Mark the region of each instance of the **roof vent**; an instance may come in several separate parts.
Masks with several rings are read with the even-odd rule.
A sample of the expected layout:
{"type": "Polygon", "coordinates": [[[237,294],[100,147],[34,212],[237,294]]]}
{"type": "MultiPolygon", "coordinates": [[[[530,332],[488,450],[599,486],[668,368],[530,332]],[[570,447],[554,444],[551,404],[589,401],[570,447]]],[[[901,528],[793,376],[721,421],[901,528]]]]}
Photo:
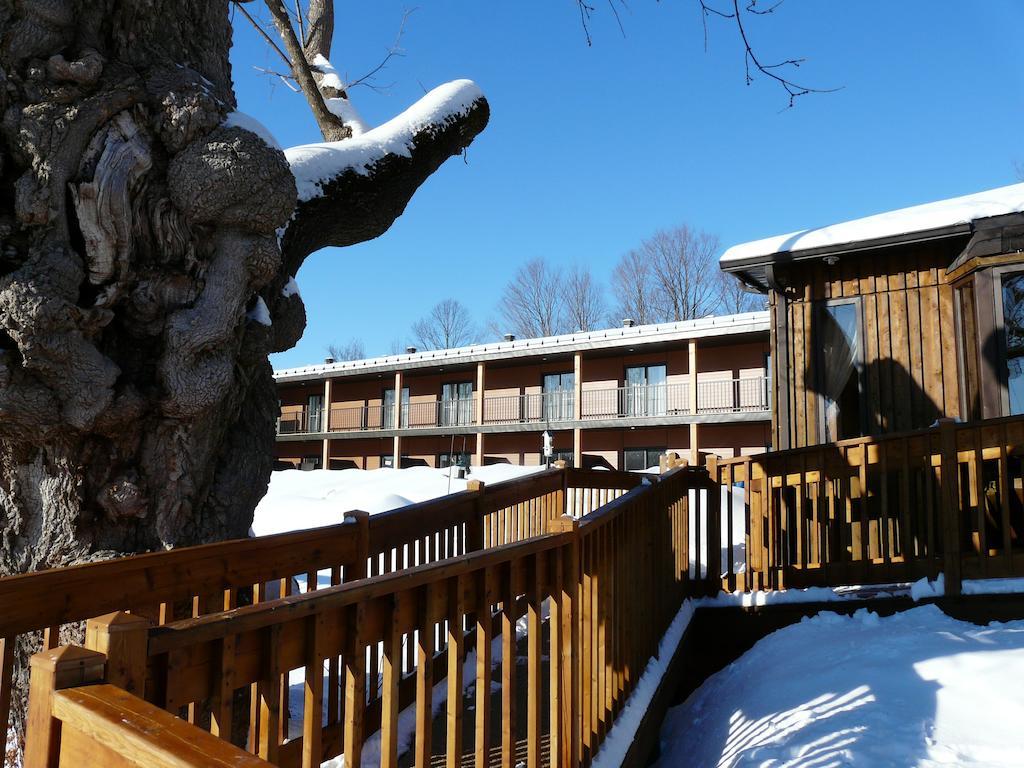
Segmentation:
{"type": "Polygon", "coordinates": [[[630,328],[635,326],[635,321],[630,318],[623,318],[622,323],[624,328],[630,328]]]}
{"type": "Polygon", "coordinates": [[[406,349],[406,353],[409,354],[414,354],[417,352],[417,348],[414,346],[407,346],[406,349]]]}
{"type": "Polygon", "coordinates": [[[514,334],[509,333],[504,335],[504,340],[507,342],[511,342],[515,341],[516,337],[514,334]]]}
{"type": "Polygon", "coordinates": [[[323,360],[325,364],[333,364],[336,360],[332,357],[327,357],[323,360]]]}

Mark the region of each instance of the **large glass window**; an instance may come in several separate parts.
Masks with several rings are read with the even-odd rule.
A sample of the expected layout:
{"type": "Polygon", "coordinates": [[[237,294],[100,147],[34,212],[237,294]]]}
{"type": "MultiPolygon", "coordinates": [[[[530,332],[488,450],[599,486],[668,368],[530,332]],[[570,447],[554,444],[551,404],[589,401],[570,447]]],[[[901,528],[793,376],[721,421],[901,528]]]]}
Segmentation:
{"type": "Polygon", "coordinates": [[[666,399],[667,367],[663,364],[659,365],[637,366],[627,367],[625,374],[624,403],[623,413],[627,416],[653,416],[666,414],[666,399]]]}
{"type": "Polygon", "coordinates": [[[820,378],[824,417],[824,441],[828,442],[861,435],[862,423],[859,371],[862,359],[861,340],[858,306],[855,302],[824,306],[819,314],[820,322],[817,342],[821,353],[820,378]]]}
{"type": "Polygon", "coordinates": [[[544,417],[546,421],[572,420],[574,413],[574,398],[575,376],[572,372],[557,374],[548,374],[543,377],[543,399],[544,417]]]}
{"type": "MultiPolygon", "coordinates": [[[[394,429],[395,396],[395,390],[393,388],[384,390],[382,421],[382,428],[387,429],[394,429]]],[[[408,388],[403,388],[401,394],[401,410],[399,427],[403,428],[408,426],[410,393],[408,388]]]]}
{"type": "Polygon", "coordinates": [[[473,407],[473,393],[472,382],[456,382],[442,384],[439,419],[442,426],[468,425],[472,423],[473,407]]]}
{"type": "Polygon", "coordinates": [[[1002,277],[1003,322],[1005,338],[1009,415],[1024,414],[1024,273],[1007,274],[1002,277]]]}
{"type": "Polygon", "coordinates": [[[655,468],[659,467],[660,459],[661,455],[665,453],[666,448],[630,448],[623,451],[623,470],[630,471],[645,470],[649,468],[655,468]]]}

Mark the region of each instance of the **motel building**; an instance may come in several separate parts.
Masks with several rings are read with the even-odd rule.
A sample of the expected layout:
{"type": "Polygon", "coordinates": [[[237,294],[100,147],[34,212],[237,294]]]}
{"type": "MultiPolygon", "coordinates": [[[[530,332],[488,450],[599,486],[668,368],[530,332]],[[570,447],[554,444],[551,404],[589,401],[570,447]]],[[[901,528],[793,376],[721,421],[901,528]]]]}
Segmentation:
{"type": "Polygon", "coordinates": [[[531,339],[515,339],[444,350],[418,351],[363,360],[324,363],[274,372],[281,408],[276,446],[277,467],[340,469],[509,463],[529,466],[544,463],[545,432],[551,441],[552,457],[579,467],[605,467],[632,470],[656,466],[667,451],[695,460],[698,451],[729,457],[764,452],[771,444],[769,313],[757,312],[638,327],[628,320],[619,328],[531,339]]]}

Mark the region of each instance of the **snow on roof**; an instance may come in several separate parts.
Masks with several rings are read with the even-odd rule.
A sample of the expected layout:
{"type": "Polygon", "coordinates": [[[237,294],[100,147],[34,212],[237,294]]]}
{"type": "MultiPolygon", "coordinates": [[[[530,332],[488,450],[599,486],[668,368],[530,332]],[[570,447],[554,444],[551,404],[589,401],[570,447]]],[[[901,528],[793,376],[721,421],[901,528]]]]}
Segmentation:
{"type": "Polygon", "coordinates": [[[688,321],[615,328],[545,337],[472,345],[464,347],[385,356],[369,359],[319,364],[275,371],[273,376],[278,380],[299,380],[315,378],[328,374],[358,373],[373,370],[464,362],[511,357],[521,357],[600,347],[615,347],[730,334],[765,332],[769,330],[769,316],[766,311],[730,315],[712,316],[688,321]]]}
{"type": "Polygon", "coordinates": [[[924,232],[950,226],[970,223],[978,219],[1007,214],[1024,212],[1024,182],[964,196],[900,209],[828,226],[804,230],[736,245],[726,250],[719,260],[722,265],[771,256],[778,253],[858,243],[877,239],[924,232]]]}
{"type": "Polygon", "coordinates": [[[435,88],[406,110],[389,121],[360,135],[339,141],[300,145],[284,151],[296,180],[299,201],[307,201],[323,194],[323,184],[349,169],[365,176],[374,164],[389,154],[411,157],[412,142],[416,134],[431,125],[442,125],[446,120],[466,114],[475,102],[483,98],[483,94],[474,82],[462,79],[435,88]]]}

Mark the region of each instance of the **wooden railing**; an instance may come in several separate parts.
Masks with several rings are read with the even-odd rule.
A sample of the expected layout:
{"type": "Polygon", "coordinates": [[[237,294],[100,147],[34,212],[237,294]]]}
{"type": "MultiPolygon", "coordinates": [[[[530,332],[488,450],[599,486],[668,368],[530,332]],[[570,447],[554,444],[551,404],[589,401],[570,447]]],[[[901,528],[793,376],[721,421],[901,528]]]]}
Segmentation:
{"type": "MultiPolygon", "coordinates": [[[[304,581],[311,590],[428,563],[533,535],[543,530],[545,521],[561,515],[566,489],[576,489],[590,506],[581,503],[580,512],[590,511],[610,488],[631,489],[639,480],[635,474],[615,472],[595,473],[558,468],[489,486],[471,482],[469,490],[373,516],[355,512],[345,524],[257,538],[244,539],[0,578],[0,743],[5,743],[17,664],[15,650],[19,637],[42,631],[42,645],[47,650],[58,646],[61,627],[114,611],[128,611],[160,624],[291,594],[297,582],[304,581]]],[[[21,646],[31,646],[31,636],[21,646]]],[[[337,678],[336,665],[330,673],[337,678]]]]}
{"type": "Polygon", "coordinates": [[[943,420],[933,429],[876,438],[858,438],[821,446],[708,462],[713,477],[725,488],[743,488],[742,492],[723,494],[724,546],[727,553],[740,552],[744,567],[735,569],[731,557],[723,570],[723,587],[728,590],[905,582],[944,573],[947,594],[958,594],[962,579],[1024,576],[1024,518],[1022,457],[1024,453],[1024,416],[963,424],[943,420]],[[733,525],[733,508],[742,498],[744,526],[733,525]]]}
{"type": "MultiPolygon", "coordinates": [[[[310,767],[343,753],[346,765],[360,765],[367,736],[379,730],[380,765],[393,768],[398,760],[399,712],[410,705],[415,719],[414,764],[425,767],[439,751],[449,766],[459,765],[465,753],[480,768],[494,761],[509,768],[522,759],[535,768],[546,758],[554,767],[588,764],[609,730],[685,595],[718,590],[717,546],[708,546],[709,562],[699,563],[701,548],[690,552],[691,524],[699,528],[717,520],[717,491],[704,469],[677,468],[655,482],[639,483],[619,496],[609,473],[595,473],[616,499],[580,517],[547,514],[543,501],[513,513],[518,539],[505,544],[494,536],[490,547],[314,591],[154,626],[144,617],[120,613],[90,622],[86,644],[103,654],[121,687],[245,747],[274,765],[310,767]],[[443,678],[447,692],[444,747],[432,745],[433,689],[443,678]],[[500,637],[500,732],[491,732],[492,641],[500,637]],[[303,669],[303,705],[288,711],[288,672],[303,669]],[[467,682],[475,684],[471,713],[463,699],[467,682]],[[465,676],[466,653],[473,648],[477,661],[465,676]],[[517,635],[517,622],[526,615],[525,630],[517,635]],[[519,656],[526,656],[525,669],[516,671],[519,656]],[[528,534],[539,520],[545,531],[528,534]],[[516,707],[522,687],[526,707],[516,707]],[[332,660],[342,674],[331,676],[332,660]]],[[[491,497],[481,518],[513,509],[514,495],[491,497]]],[[[565,503],[571,473],[549,492],[565,503]]],[[[589,489],[599,478],[579,475],[589,489]]]]}

